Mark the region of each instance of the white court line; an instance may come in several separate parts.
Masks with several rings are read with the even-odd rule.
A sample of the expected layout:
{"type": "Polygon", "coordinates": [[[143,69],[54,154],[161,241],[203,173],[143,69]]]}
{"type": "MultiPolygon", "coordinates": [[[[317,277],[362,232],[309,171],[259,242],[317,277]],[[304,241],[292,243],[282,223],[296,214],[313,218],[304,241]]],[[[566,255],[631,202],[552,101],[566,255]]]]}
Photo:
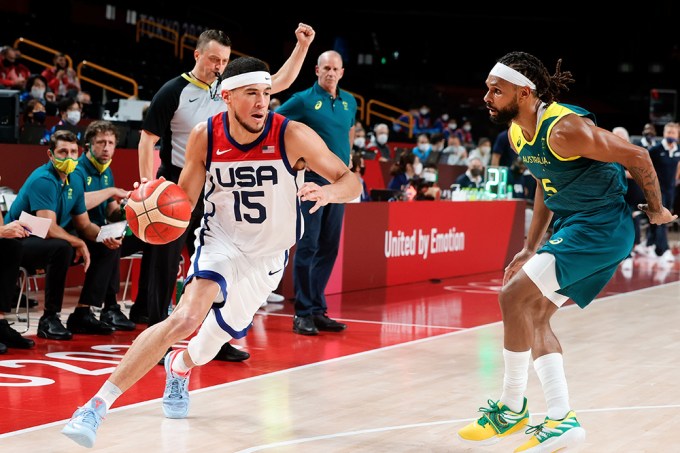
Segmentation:
{"type": "MultiPolygon", "coordinates": [[[[419,423],[367,429],[337,433],[294,439],[251,447],[233,453],[249,453],[285,446],[297,445],[315,441],[355,436],[360,435],[393,431],[408,429],[451,424],[460,424],[476,420],[476,418],[471,418],[467,419],[453,419],[423,423],[419,423]]],[[[580,413],[607,412],[618,412],[636,410],[646,410],[673,409],[680,408],[680,403],[675,405],[653,406],[641,406],[580,410],[576,409],[575,412],[580,413]]],[[[531,415],[546,415],[545,412],[536,412],[531,415]]]]}

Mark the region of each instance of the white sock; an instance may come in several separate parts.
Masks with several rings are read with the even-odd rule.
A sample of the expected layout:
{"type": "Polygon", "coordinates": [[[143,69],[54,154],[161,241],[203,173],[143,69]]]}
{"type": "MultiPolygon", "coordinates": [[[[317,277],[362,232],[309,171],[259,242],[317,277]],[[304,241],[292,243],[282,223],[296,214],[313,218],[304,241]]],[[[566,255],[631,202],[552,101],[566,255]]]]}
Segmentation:
{"type": "Polygon", "coordinates": [[[183,358],[185,351],[179,350],[174,353],[170,355],[171,365],[171,371],[179,376],[184,377],[188,374],[191,368],[187,366],[183,358]]]}
{"type": "Polygon", "coordinates": [[[522,411],[524,403],[524,395],[528,381],[528,371],[531,358],[531,350],[519,352],[515,352],[503,349],[503,354],[505,365],[505,371],[503,385],[503,390],[500,401],[511,410],[518,413],[522,411]]]}
{"type": "Polygon", "coordinates": [[[101,398],[106,403],[106,407],[107,411],[112,407],[117,398],[121,396],[123,392],[115,385],[108,380],[102,385],[102,386],[98,392],[95,396],[101,398]]]}
{"type": "Polygon", "coordinates": [[[534,368],[541,382],[546,401],[548,418],[555,420],[559,420],[565,417],[570,410],[568,387],[564,370],[563,357],[561,353],[552,353],[539,357],[534,362],[534,368]]]}

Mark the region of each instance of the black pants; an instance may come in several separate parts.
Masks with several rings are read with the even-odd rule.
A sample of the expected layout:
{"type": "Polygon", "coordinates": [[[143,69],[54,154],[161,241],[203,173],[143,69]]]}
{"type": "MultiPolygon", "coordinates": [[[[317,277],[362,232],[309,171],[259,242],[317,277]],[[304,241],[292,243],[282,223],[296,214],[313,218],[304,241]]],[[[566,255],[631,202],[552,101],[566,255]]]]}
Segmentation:
{"type": "Polygon", "coordinates": [[[33,236],[21,239],[23,252],[21,260],[21,265],[29,270],[29,272],[33,272],[37,269],[44,269],[46,273],[45,278],[45,312],[51,314],[59,313],[62,308],[67,273],[70,266],[74,264],[75,250],[66,240],[53,238],[45,239],[33,236]]]}
{"type": "Polygon", "coordinates": [[[10,312],[16,301],[16,296],[17,281],[19,274],[19,270],[23,249],[21,239],[16,239],[2,238],[0,241],[0,310],[4,312],[10,312]]]}
{"type": "Polygon", "coordinates": [[[124,238],[122,247],[115,249],[110,249],[102,243],[85,240],[90,252],[90,265],[86,273],[83,286],[78,303],[91,306],[101,307],[103,301],[105,308],[117,304],[117,294],[120,288],[120,257],[128,256],[143,249],[144,243],[133,234],[124,238]]]}
{"type": "MultiPolygon", "coordinates": [[[[146,313],[149,318],[149,326],[160,322],[167,318],[169,307],[176,282],[179,265],[183,248],[187,245],[189,256],[193,255],[195,238],[194,231],[200,224],[203,214],[203,193],[201,193],[191,217],[189,225],[183,234],[177,239],[167,244],[160,245],[144,244],[143,254],[141,263],[138,294],[134,306],[146,299],[146,313]]],[[[162,176],[171,181],[178,182],[180,170],[178,167],[168,167],[161,165],[157,173],[157,179],[162,176]]],[[[136,314],[144,314],[144,304],[132,308],[136,314]]]]}

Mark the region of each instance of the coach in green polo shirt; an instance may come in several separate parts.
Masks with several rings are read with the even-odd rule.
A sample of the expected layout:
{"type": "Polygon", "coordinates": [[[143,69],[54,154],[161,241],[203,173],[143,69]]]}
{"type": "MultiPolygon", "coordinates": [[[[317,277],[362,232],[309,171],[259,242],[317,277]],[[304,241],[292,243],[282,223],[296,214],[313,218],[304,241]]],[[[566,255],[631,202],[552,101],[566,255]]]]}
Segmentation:
{"type": "MultiPolygon", "coordinates": [[[[337,256],[344,213],[344,204],[330,203],[311,215],[308,210],[316,203],[306,200],[301,206],[305,224],[305,233],[297,243],[294,261],[295,316],[293,324],[293,332],[304,335],[317,335],[319,330],[337,332],[344,330],[346,325],[331,319],[326,315],[327,307],[324,293],[337,256]]],[[[344,74],[342,57],[338,52],[330,50],[320,55],[315,69],[318,80],[311,88],[294,94],[291,98],[279,107],[276,112],[289,118],[306,124],[319,134],[333,153],[349,166],[351,145],[354,139],[354,128],[357,110],[356,100],[350,93],[338,88],[338,83],[344,74]]],[[[312,171],[305,171],[305,180],[324,185],[329,182],[312,171]]]]}

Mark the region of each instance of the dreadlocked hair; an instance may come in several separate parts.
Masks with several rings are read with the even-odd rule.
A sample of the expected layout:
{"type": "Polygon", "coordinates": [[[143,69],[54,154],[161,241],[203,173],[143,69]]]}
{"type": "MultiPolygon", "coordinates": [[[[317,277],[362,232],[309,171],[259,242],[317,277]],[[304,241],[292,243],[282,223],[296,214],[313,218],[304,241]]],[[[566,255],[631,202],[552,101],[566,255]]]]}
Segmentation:
{"type": "Polygon", "coordinates": [[[569,89],[567,85],[575,82],[570,71],[561,71],[562,58],[557,61],[555,74],[551,76],[541,61],[537,58],[529,53],[519,51],[508,53],[497,61],[522,73],[536,85],[536,92],[539,99],[547,104],[558,101],[557,97],[561,91],[568,91],[569,89]]]}

